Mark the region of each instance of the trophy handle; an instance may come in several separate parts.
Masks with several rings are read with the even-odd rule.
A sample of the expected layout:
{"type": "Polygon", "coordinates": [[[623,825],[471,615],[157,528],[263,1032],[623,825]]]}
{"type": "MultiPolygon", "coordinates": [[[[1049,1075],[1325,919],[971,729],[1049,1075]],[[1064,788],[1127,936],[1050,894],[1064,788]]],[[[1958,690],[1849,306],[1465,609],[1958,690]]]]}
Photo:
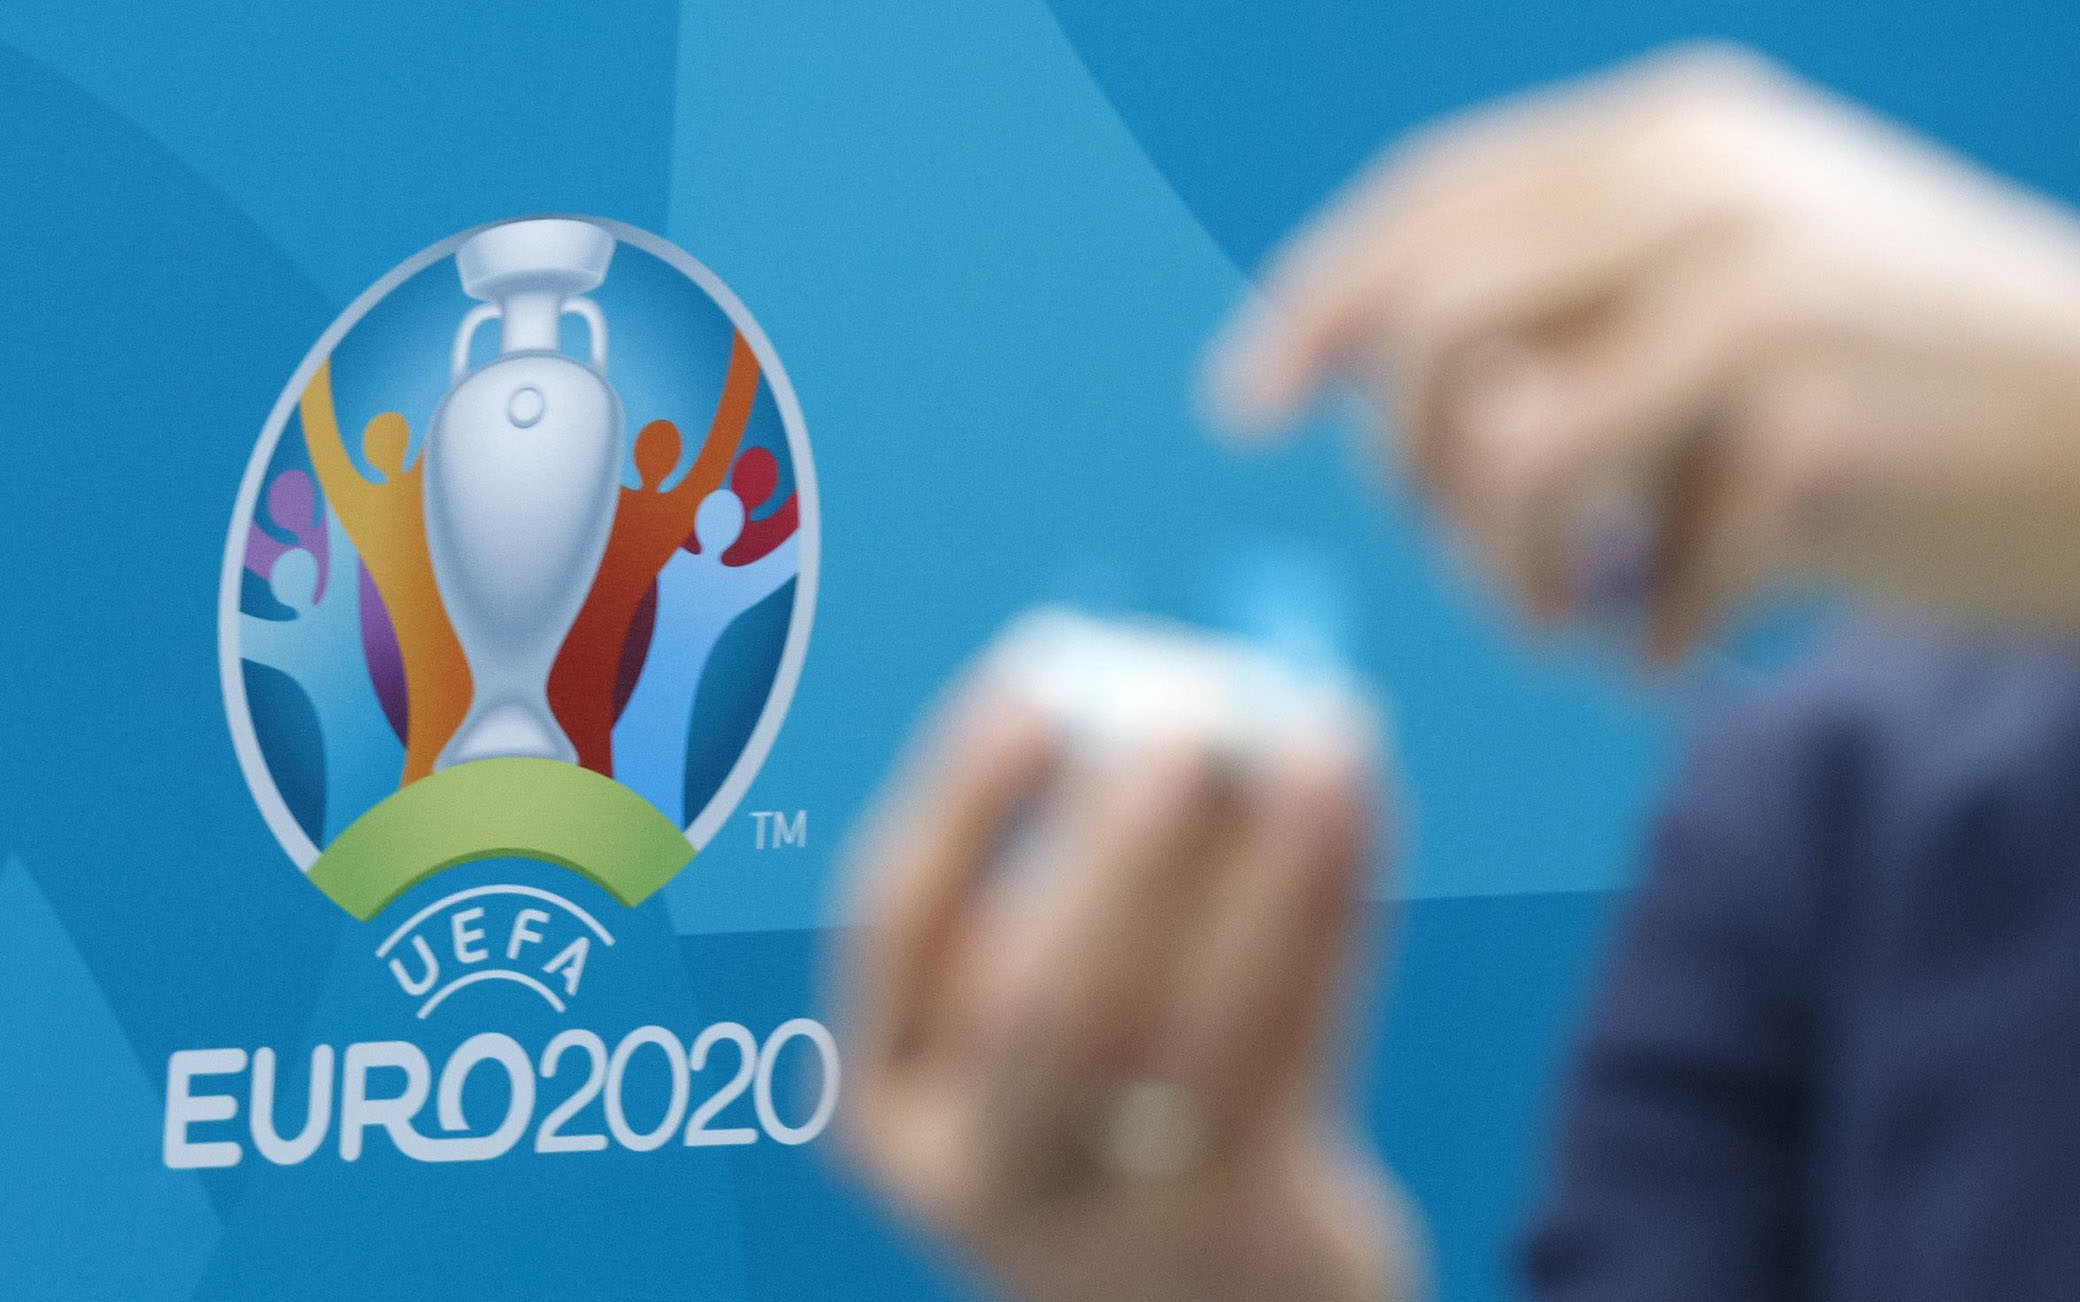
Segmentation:
{"type": "Polygon", "coordinates": [[[471,345],[476,332],[481,325],[502,315],[501,307],[495,303],[482,303],[470,310],[463,318],[454,341],[451,356],[450,387],[457,385],[466,377],[471,345]]]}
{"type": "Polygon", "coordinates": [[[607,329],[604,315],[596,303],[586,297],[573,297],[565,301],[562,308],[564,313],[579,315],[587,324],[589,333],[591,360],[594,367],[604,375],[607,364],[607,329]]]}

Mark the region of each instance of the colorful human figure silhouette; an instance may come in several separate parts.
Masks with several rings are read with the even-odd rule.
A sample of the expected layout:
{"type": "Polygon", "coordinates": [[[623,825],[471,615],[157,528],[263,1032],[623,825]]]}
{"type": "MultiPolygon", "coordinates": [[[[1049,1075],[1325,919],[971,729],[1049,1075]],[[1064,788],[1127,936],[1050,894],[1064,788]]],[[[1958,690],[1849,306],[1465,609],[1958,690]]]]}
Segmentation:
{"type": "Polygon", "coordinates": [[[369,672],[385,715],[401,744],[408,736],[408,718],[404,666],[396,634],[380,594],[366,566],[359,568],[362,648],[369,672]]]}
{"type": "Polygon", "coordinates": [[[328,534],[311,477],[301,469],[289,468],[270,480],[263,499],[268,520],[278,529],[289,534],[291,540],[285,543],[255,523],[249,526],[245,567],[264,582],[272,573],[275,561],[286,552],[298,548],[309,551],[317,561],[320,576],[318,596],[322,600],[329,577],[328,534]]]}
{"type": "MultiPolygon", "coordinates": [[[[770,499],[778,484],[779,470],[777,459],[768,448],[754,447],[744,451],[730,471],[729,486],[745,506],[747,521],[735,542],[729,545],[723,556],[725,565],[740,566],[762,557],[794,533],[798,525],[798,503],[796,495],[791,493],[780,505],[761,518],[748,518],[770,499]]],[[[689,535],[683,545],[686,551],[698,555],[702,549],[697,535],[689,535]]]]}
{"type": "Polygon", "coordinates": [[[378,482],[365,478],[350,458],[339,433],[331,391],[329,358],[319,369],[301,397],[300,410],[307,447],[326,498],[342,522],[383,600],[403,659],[407,705],[407,734],[400,786],[431,774],[435,760],[467,711],[471,696],[471,674],[436,587],[424,525],[421,475],[423,460],[405,467],[411,432],[401,414],[386,411],[370,420],[363,433],[363,452],[369,464],[383,476],[378,482]]]}
{"type": "Polygon", "coordinates": [[[733,490],[710,493],[700,505],[695,524],[702,550],[673,555],[658,578],[658,605],[650,658],[613,733],[616,778],[683,826],[689,814],[684,808],[691,714],[700,682],[714,644],[735,620],[798,574],[798,540],[791,536],[757,560],[742,566],[728,566],[721,560],[745,529],[745,507],[733,490]]]}
{"type": "Polygon", "coordinates": [[[242,658],[285,673],[305,692],[317,714],[324,760],[325,792],[321,847],[395,790],[404,752],[383,714],[360,652],[357,570],[359,562],[336,520],[327,520],[327,565],[322,566],[314,552],[300,548],[283,551],[272,563],[269,579],[275,600],[296,613],[290,620],[241,617],[239,649],[242,658]]]}
{"type": "Polygon", "coordinates": [[[547,687],[555,717],[577,750],[581,766],[612,777],[616,685],[631,627],[661,569],[691,530],[700,503],[719,486],[741,440],[761,380],[758,362],[745,340],[737,334],[710,429],[693,465],[673,489],[660,487],[680,460],[680,433],[670,421],[650,421],[638,434],[632,454],[641,486],[621,490],[607,550],[585,602],[555,661],[547,687]]]}
{"type": "MultiPolygon", "coordinates": [[[[769,501],[779,482],[779,465],[773,453],[763,446],[746,449],[729,470],[729,487],[743,503],[747,519],[740,534],[723,555],[723,564],[740,567],[764,556],[793,534],[798,525],[798,498],[792,493],[777,507],[759,519],[748,518],[769,501]]],[[[656,610],[655,585],[636,610],[625,641],[615,687],[615,719],[619,718],[643,668],[654,629],[656,610]]],[[[682,547],[695,556],[701,553],[697,532],[689,532],[682,547]]]]}
{"type": "MultiPolygon", "coordinates": [[[[742,566],[761,558],[794,534],[798,526],[798,498],[791,492],[784,501],[760,518],[748,519],[739,537],[722,553],[723,564],[731,566],[742,566]]],[[[761,447],[750,449],[740,458],[731,475],[731,487],[745,504],[748,515],[755,512],[771,498],[778,481],[778,462],[771,450],[761,447]]]]}

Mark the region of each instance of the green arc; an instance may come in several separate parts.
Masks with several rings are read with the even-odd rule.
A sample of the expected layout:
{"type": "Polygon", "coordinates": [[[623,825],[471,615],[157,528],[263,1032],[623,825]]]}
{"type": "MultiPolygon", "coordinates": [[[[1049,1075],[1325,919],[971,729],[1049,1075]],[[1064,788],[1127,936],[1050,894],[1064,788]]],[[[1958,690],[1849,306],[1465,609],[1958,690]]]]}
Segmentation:
{"type": "Polygon", "coordinates": [[[645,800],[613,780],[575,765],[539,758],[501,758],[473,762],[439,772],[404,787],[361,816],[335,838],[308,870],[309,879],[351,915],[366,922],[419,882],[458,864],[491,857],[526,857],[554,863],[594,882],[627,907],[641,902],[684,868],[695,854],[683,832],[645,800]]]}

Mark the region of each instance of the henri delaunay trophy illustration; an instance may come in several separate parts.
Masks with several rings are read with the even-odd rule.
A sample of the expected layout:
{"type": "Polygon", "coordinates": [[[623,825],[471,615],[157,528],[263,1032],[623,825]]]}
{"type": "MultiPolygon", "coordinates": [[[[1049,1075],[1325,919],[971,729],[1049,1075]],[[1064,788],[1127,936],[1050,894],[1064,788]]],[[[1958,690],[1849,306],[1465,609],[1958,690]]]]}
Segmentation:
{"type": "Polygon", "coordinates": [[[477,759],[530,756],[576,763],[578,753],[551,712],[546,685],[557,653],[581,608],[606,548],[615,510],[624,445],[622,404],[606,377],[609,333],[603,312],[583,295],[603,282],[614,251],[614,238],[598,226],[570,219],[535,219],[497,226],[469,238],[454,255],[464,290],[484,302],[464,316],[453,345],[449,389],[434,416],[424,449],[425,524],[435,580],[469,667],[473,690],[469,711],[435,764],[438,769],[477,759]],[[468,369],[472,340],[480,326],[498,323],[499,357],[472,373],[468,369]],[[568,314],[583,319],[590,333],[589,363],[561,351],[562,322],[568,314]]]}
{"type": "Polygon", "coordinates": [[[369,919],[427,878],[476,859],[528,860],[584,875],[624,905],[639,903],[682,870],[733,811],[773,743],[801,668],[815,596],[817,521],[813,472],[797,403],[758,325],[714,274],[658,236],[603,219],[540,215],[464,232],[408,260],[332,325],[281,397],[250,463],[229,539],[220,604],[220,666],[240,764],[271,829],[306,877],[352,915],[369,919]]]}

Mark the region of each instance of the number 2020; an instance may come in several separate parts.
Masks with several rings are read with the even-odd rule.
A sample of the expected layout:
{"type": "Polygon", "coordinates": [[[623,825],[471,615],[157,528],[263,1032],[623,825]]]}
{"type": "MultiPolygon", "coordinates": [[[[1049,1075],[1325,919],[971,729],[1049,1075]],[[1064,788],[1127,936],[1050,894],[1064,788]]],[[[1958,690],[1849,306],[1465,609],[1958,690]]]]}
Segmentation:
{"type": "Polygon", "coordinates": [[[748,1145],[764,1136],[785,1145],[807,1144],[826,1129],[837,1107],[841,1071],[836,1043],[827,1028],[812,1019],[798,1018],[781,1024],[761,1043],[750,1029],[737,1022],[720,1022],[703,1029],[688,1047],[664,1026],[642,1026],[628,1033],[610,1050],[597,1032],[570,1028],[553,1037],[542,1052],[538,1072],[545,1081],[557,1077],[565,1059],[575,1053],[583,1058],[585,1075],[580,1084],[542,1119],[533,1148],[540,1153],[600,1151],[612,1140],[628,1150],[643,1152],[659,1149],[677,1137],[689,1147],[748,1145]],[[806,1118],[795,1124],[783,1118],[774,1093],[774,1075],[782,1052],[796,1039],[805,1040],[821,1061],[818,1098],[806,1118]],[[623,1088],[630,1071],[665,1071],[670,1092],[663,1117],[641,1130],[628,1117],[623,1088]],[[694,1078],[724,1065],[724,1045],[736,1052],[731,1076],[689,1112],[694,1078]],[[572,1131],[567,1127],[594,1099],[602,1099],[607,1133],[572,1131]],[[757,1126],[717,1126],[717,1119],[749,1090],[757,1126]]]}

